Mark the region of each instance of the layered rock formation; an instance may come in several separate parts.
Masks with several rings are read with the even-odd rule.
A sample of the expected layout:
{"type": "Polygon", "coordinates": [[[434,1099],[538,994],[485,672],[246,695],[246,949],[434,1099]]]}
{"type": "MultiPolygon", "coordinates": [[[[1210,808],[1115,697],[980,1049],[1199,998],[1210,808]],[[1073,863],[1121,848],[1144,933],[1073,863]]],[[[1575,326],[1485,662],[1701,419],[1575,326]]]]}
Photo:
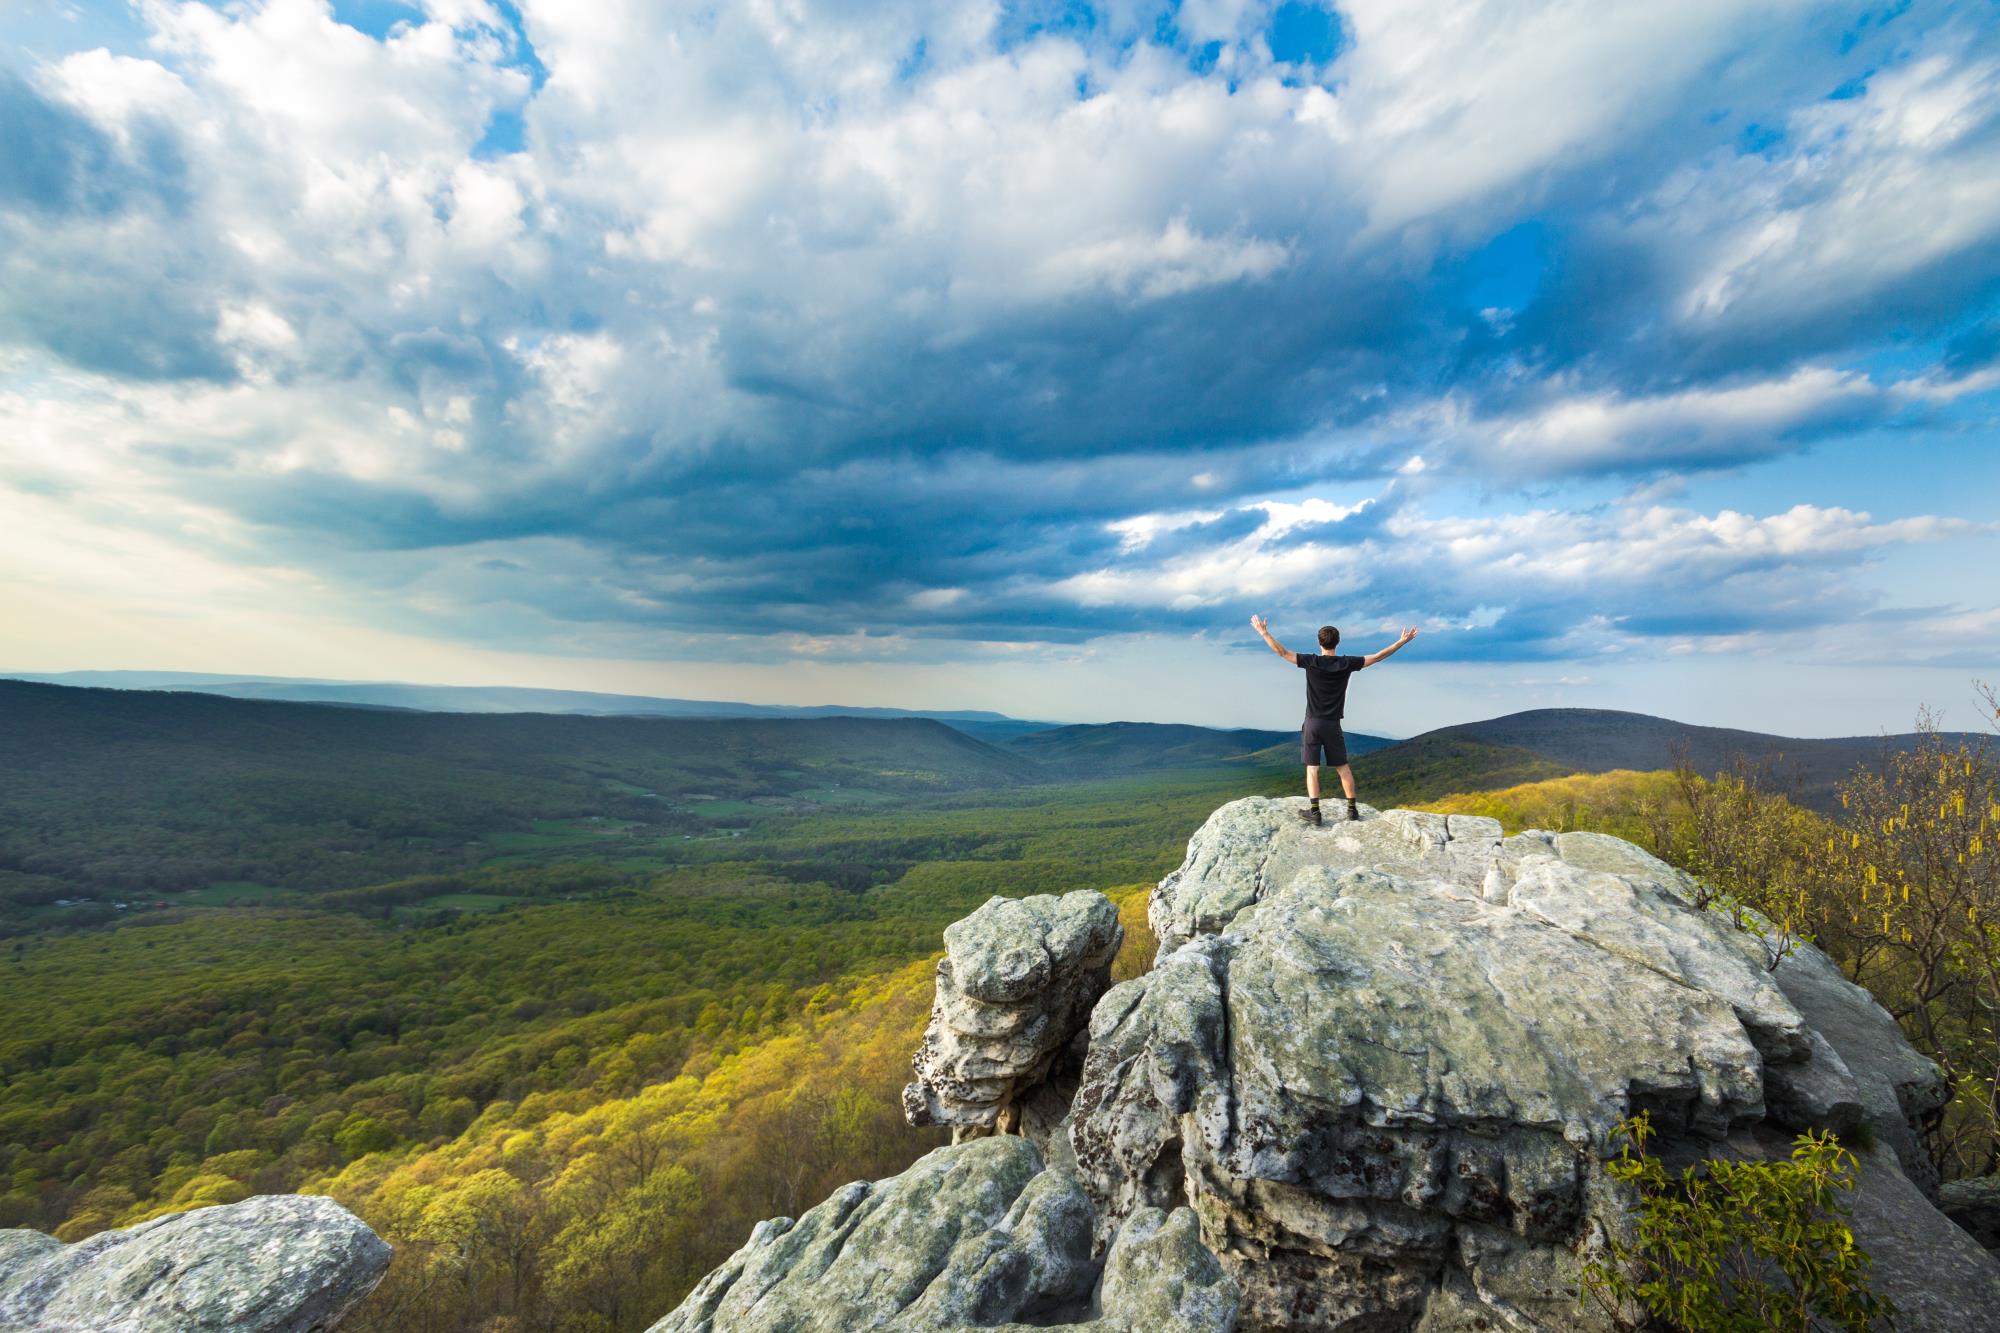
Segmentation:
{"type": "Polygon", "coordinates": [[[913,1065],[917,1078],[903,1092],[905,1117],[914,1126],[949,1125],[957,1143],[998,1128],[1012,1132],[1026,1126],[1041,1141],[1065,1112],[1081,1053],[1073,1051],[1065,1068],[1056,1066],[1108,984],[1110,964],[1124,938],[1115,907],[1101,894],[1085,891],[1014,899],[995,897],[944,932],[946,956],[939,962],[932,1015],[913,1065]]]}
{"type": "Polygon", "coordinates": [[[1314,829],[1296,819],[1298,803],[1248,799],[1218,809],[1149,903],[1162,951],[1152,972],[1096,995],[1116,940],[1094,923],[1116,920],[1096,894],[989,904],[949,932],[935,1009],[905,1102],[912,1119],[972,1134],[1017,1125],[1029,1138],[983,1138],[938,1151],[893,1181],[850,1186],[797,1222],[768,1223],[659,1330],[1051,1327],[1380,1331],[1607,1330],[1620,1325],[1579,1296],[1582,1263],[1631,1224],[1631,1199],[1604,1174],[1619,1121],[1644,1109],[1661,1133],[1653,1148],[1670,1162],[1783,1156],[1800,1129],[1833,1128],[1863,1154],[1853,1225],[1908,1333],[1985,1327],[2000,1304],[2000,1265],[1939,1212],[1922,1134],[1946,1097],[1937,1069],[1908,1047],[1890,1017],[1809,945],[1768,969],[1761,941],[1690,901],[1688,879],[1629,843],[1591,833],[1503,835],[1495,821],[1396,811],[1314,829]],[[1061,1071],[1083,1049],[1073,1096],[1061,1071]]]}
{"type": "Polygon", "coordinates": [[[154,1219],[125,1230],[103,1232],[69,1245],[31,1229],[0,1231],[0,1329],[31,1329],[44,1333],[306,1333],[333,1328],[381,1279],[391,1250],[366,1225],[330,1198],[273,1194],[154,1219]]]}
{"type": "Polygon", "coordinates": [[[1204,1238],[1244,1287],[1246,1327],[1295,1329],[1612,1328],[1609,1318],[1577,1300],[1581,1260],[1628,1221],[1627,1201],[1602,1172],[1619,1119],[1648,1110],[1667,1158],[1775,1155],[1803,1128],[1871,1131],[1856,1225],[1878,1263],[1878,1286],[1905,1308],[1904,1329],[1970,1327],[2000,1300],[2000,1268],[1922,1199],[1934,1182],[1919,1130],[1946,1097],[1938,1071],[1909,1048],[1886,1013],[1808,945],[1768,972],[1760,940],[1686,901],[1684,877],[1634,846],[1597,834],[1503,836],[1495,821],[1397,811],[1315,831],[1297,823],[1290,803],[1248,799],[1220,809],[1192,840],[1186,863],[1157,889],[1149,909],[1164,952],[1153,973],[1109,991],[1095,1009],[1070,1131],[1079,1173],[1109,1228],[1130,1209],[1186,1199],[1201,1218],[1204,1238]],[[1938,1309],[1940,1268],[1959,1286],[1938,1309]]]}
{"type": "Polygon", "coordinates": [[[1190,1211],[1135,1210],[1123,1221],[1102,1261],[1093,1258],[1094,1213],[1089,1200],[1069,1174],[1046,1170],[1039,1150],[1020,1137],[988,1137],[933,1151],[896,1178],[848,1185],[796,1221],[777,1219],[759,1224],[746,1245],[699,1284],[682,1305],[648,1333],[852,1333],[863,1328],[898,1333],[948,1333],[972,1329],[1064,1329],[1097,1333],[1223,1333],[1235,1325],[1236,1289],[1201,1243],[1190,1211]]]}

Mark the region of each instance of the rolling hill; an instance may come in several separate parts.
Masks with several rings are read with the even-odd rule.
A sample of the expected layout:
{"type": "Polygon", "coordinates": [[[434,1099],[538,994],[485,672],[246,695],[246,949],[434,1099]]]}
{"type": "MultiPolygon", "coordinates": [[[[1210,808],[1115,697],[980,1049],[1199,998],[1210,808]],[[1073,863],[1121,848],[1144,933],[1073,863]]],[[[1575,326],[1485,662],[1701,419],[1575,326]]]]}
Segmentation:
{"type": "MultiPolygon", "coordinates": [[[[1004,746],[1010,752],[1028,757],[1051,769],[1067,772],[1116,773],[1163,767],[1186,767],[1247,763],[1268,764],[1271,751],[1282,751],[1287,760],[1296,761],[1297,733],[1248,729],[1224,730],[1185,725],[1120,722],[1047,728],[1016,737],[1004,746]]],[[[1393,740],[1350,733],[1350,751],[1356,755],[1394,745],[1393,740]]]]}
{"type": "Polygon", "coordinates": [[[508,686],[481,687],[129,670],[96,670],[45,674],[0,672],[0,678],[76,687],[205,693],[235,698],[351,705],[439,712],[486,713],[546,713],[615,716],[631,715],[714,718],[799,718],[841,716],[888,718],[927,717],[965,728],[988,728],[1003,736],[1054,724],[1025,721],[987,710],[914,710],[836,705],[790,706],[508,686]]]}
{"type": "MultiPolygon", "coordinates": [[[[1833,738],[1797,738],[1691,724],[1639,713],[1589,709],[1543,709],[1432,730],[1357,761],[1356,773],[1373,803],[1378,795],[1407,800],[1431,799],[1444,792],[1489,790],[1578,772],[1643,771],[1673,768],[1680,748],[1698,772],[1709,775],[1729,768],[1739,756],[1768,764],[1772,786],[1804,806],[1824,810],[1837,804],[1837,786],[1859,766],[1880,766],[1886,755],[1912,746],[1913,734],[1833,738]]],[[[1948,741],[1979,739],[1975,734],[1951,734],[1948,741]]]]}
{"type": "MultiPolygon", "coordinates": [[[[1292,733],[1139,723],[1046,727],[1012,735],[999,714],[962,723],[991,729],[990,744],[933,718],[828,716],[708,718],[459,712],[243,699],[201,692],[95,689],[0,679],[0,906],[245,884],[316,890],[345,889],[420,874],[454,873],[494,857],[499,840],[550,837],[549,824],[596,821],[657,839],[729,836],[768,816],[807,820],[830,805],[891,809],[914,801],[982,799],[978,793],[1172,773],[1242,773],[1246,789],[1291,790],[1297,766],[1292,733]]],[[[1596,710],[1542,710],[1439,729],[1400,743],[1358,733],[1350,737],[1363,799],[1377,805],[1417,802],[1583,772],[1671,767],[1680,745],[1704,774],[1725,768],[1739,755],[1770,760],[1775,781],[1806,806],[1829,807],[1840,780],[1911,737],[1802,739],[1696,726],[1641,714],[1596,710]]]]}
{"type": "Polygon", "coordinates": [[[1041,777],[1034,765],[931,720],[914,718],[694,719],[420,712],[236,699],[200,693],[87,689],[0,680],[0,897],[10,876],[36,878],[40,891],[108,886],[136,889],[189,888],[227,879],[330,888],[463,865],[468,842],[496,829],[525,829],[538,820],[604,817],[689,833],[706,832],[743,802],[813,793],[942,793],[1017,786],[1041,777]]]}
{"type": "Polygon", "coordinates": [[[826,806],[888,807],[920,797],[956,799],[1021,787],[1255,764],[1255,749],[1287,734],[1138,724],[1066,727],[1022,734],[997,714],[953,724],[919,717],[808,716],[715,718],[416,710],[391,706],[242,699],[203,691],[101,689],[0,679],[0,906],[192,890],[235,884],[309,890],[346,889],[412,875],[454,873],[492,856],[498,841],[549,836],[545,825],[594,820],[660,837],[724,836],[780,811],[801,819],[826,806]],[[995,744],[965,734],[958,726],[991,727],[995,744]]]}

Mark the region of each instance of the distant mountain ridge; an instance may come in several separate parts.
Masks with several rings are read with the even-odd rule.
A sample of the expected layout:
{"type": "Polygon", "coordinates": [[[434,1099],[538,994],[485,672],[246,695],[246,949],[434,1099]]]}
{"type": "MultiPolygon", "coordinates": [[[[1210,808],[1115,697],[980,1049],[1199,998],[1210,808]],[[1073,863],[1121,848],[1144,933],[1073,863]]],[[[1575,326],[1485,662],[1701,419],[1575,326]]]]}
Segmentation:
{"type": "MultiPolygon", "coordinates": [[[[1057,769],[1081,769],[1104,773],[1132,771],[1155,766],[1185,767],[1214,763],[1274,763],[1281,759],[1296,760],[1298,732],[1252,729],[1213,729],[1194,725],[1116,722],[1043,728],[1008,741],[1003,748],[1057,769]]],[[[1392,739],[1348,732],[1349,753],[1357,756],[1396,745],[1392,739]]]]}
{"type": "Polygon", "coordinates": [[[511,686],[461,686],[135,670],[90,670],[58,673],[0,673],[0,678],[74,687],[191,692],[238,698],[399,708],[452,713],[542,713],[705,718],[808,717],[847,716],[889,718],[925,718],[1005,729],[1038,728],[1057,724],[1025,721],[992,710],[930,710],[838,705],[776,705],[511,686]]]}
{"type": "Polygon", "coordinates": [[[831,717],[788,719],[444,713],[234,698],[194,691],[107,690],[0,679],[0,899],[23,887],[42,897],[71,883],[143,890],[192,888],[230,879],[335,888],[463,867],[469,845],[495,829],[526,829],[538,820],[602,817],[699,835],[758,801],[816,792],[924,793],[1003,788],[1046,780],[1034,765],[932,719],[831,717]]]}
{"type": "Polygon", "coordinates": [[[138,891],[191,889],[226,881],[334,888],[462,868],[481,838],[551,820],[606,819],[696,838],[782,808],[801,815],[817,802],[893,804],[907,796],[1046,785],[1156,770],[1243,767],[1247,784],[1269,776],[1252,752],[1275,734],[1136,724],[1072,728],[1038,751],[1019,748],[1033,735],[979,739],[966,728],[1001,726],[996,714],[954,725],[935,718],[840,715],[720,717],[447,712],[338,701],[247,699],[193,689],[111,689],[0,679],[0,902],[52,902],[82,885],[138,891]]]}
{"type": "MultiPolygon", "coordinates": [[[[1730,767],[1739,756],[1768,764],[1772,787],[1809,807],[1824,810],[1837,804],[1839,784],[1861,766],[1878,766],[1887,754],[1911,748],[1918,738],[1914,733],[1828,738],[1801,738],[1698,725],[1628,711],[1566,708],[1533,710],[1431,730],[1370,756],[1360,771],[1369,790],[1428,798],[1440,781],[1457,781],[1463,790],[1487,790],[1572,773],[1627,769],[1645,771],[1674,767],[1680,746],[1695,770],[1707,776],[1730,767]]],[[[1947,744],[1993,739],[1977,733],[1945,733],[1947,744]]]]}
{"type": "MultiPolygon", "coordinates": [[[[72,688],[191,693],[239,699],[454,714],[548,714],[561,716],[776,720],[844,717],[932,720],[1063,777],[1113,775],[1161,767],[1180,768],[1253,761],[1252,753],[1294,738],[1292,731],[1212,728],[1189,724],[1126,722],[1072,725],[1017,718],[992,710],[923,710],[841,705],[775,705],[507,686],[477,687],[171,672],[108,670],[42,674],[0,674],[0,678],[72,688]]],[[[1357,755],[1395,743],[1385,738],[1351,733],[1349,750],[1357,755]]]]}

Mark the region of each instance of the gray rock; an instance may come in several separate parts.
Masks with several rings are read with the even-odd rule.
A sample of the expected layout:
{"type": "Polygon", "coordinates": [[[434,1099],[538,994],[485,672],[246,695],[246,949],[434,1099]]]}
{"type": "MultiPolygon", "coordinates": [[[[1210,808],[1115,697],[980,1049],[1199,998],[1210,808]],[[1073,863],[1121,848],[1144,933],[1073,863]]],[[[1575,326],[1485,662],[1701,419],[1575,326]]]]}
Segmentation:
{"type": "Polygon", "coordinates": [[[1944,1215],[1988,1251],[2000,1250],[2000,1175],[1947,1182],[1941,1188],[1939,1206],[1944,1215]]]}
{"type": "Polygon", "coordinates": [[[1092,1256],[1093,1212],[1089,1199],[1069,1175],[1045,1168],[1039,1151],[1024,1138],[986,1137],[931,1152],[896,1178],[848,1185],[795,1222],[782,1218],[759,1224],[745,1246],[699,1284],[680,1307],[653,1326],[649,1333],[851,1333],[862,1330],[920,1333],[976,1329],[1070,1329],[1104,1333],[1225,1333],[1236,1324],[1236,1287],[1201,1243],[1194,1217],[1188,1212],[1135,1211],[1100,1262],[1092,1256]]]}
{"type": "Polygon", "coordinates": [[[1622,839],[1593,831],[1572,831],[1552,835],[1552,847],[1561,861],[1578,868],[1627,876],[1651,882],[1683,898],[1693,900],[1697,887],[1691,877],[1648,852],[1622,839]]]}
{"type": "Polygon", "coordinates": [[[0,1231],[0,1329],[36,1329],[40,1333],[195,1333],[220,1330],[304,1333],[332,1328],[381,1280],[391,1250],[365,1224],[331,1199],[317,1196],[269,1195],[154,1219],[125,1230],[102,1232],[68,1246],[32,1231],[0,1231]]]}
{"type": "Polygon", "coordinates": [[[2000,1328],[2000,1262],[1935,1207],[1899,1169],[1899,1161],[1889,1145],[1879,1144],[1863,1154],[1856,1187],[1849,1199],[1855,1236],[1872,1261],[1873,1290],[1896,1304],[1900,1333],[2000,1328]]]}
{"type": "MultiPolygon", "coordinates": [[[[1015,900],[996,897],[945,931],[946,957],[939,962],[932,1016],[912,1066],[917,1078],[903,1090],[904,1115],[913,1126],[946,1125],[960,1138],[1017,1127],[1035,1092],[1049,1079],[1063,1050],[1084,1025],[1092,1005],[1108,986],[1109,966],[1124,938],[1114,905],[1100,893],[1081,890],[1059,897],[1044,895],[1015,900]]],[[[1039,1125],[1060,1119],[1071,1087],[1066,1085],[1050,1114],[1035,1113],[1039,1125]]]]}
{"type": "Polygon", "coordinates": [[[1207,1244],[1242,1287],[1245,1326],[1261,1329],[1610,1329],[1608,1316],[1579,1300],[1581,1256],[1630,1225],[1629,1198],[1602,1171],[1620,1118],[1650,1110],[1666,1156],[1719,1155],[1746,1141],[1781,1156],[1796,1129],[1875,1127],[1885,1148],[1866,1159],[1855,1227],[1889,1295],[1925,1280],[1924,1247],[1944,1247],[1953,1285],[1910,1300],[1904,1330],[1971,1328],[1997,1307],[1987,1284],[2000,1273],[1974,1244],[1950,1248],[1949,1225],[1906,1176],[1924,1162],[1911,1123],[1942,1101],[1943,1083],[1876,1005],[1808,945],[1769,973],[1760,944],[1716,912],[1692,907],[1691,883],[1639,849],[1599,834],[1503,836],[1494,821],[1396,811],[1313,830],[1292,816],[1297,803],[1250,799],[1217,810],[1149,904],[1163,950],[1153,972],[1106,992],[1090,1018],[1089,1049],[1068,1125],[1078,1176],[1096,1204],[1100,1243],[1143,1210],[1188,1202],[1207,1244]]]}
{"type": "Polygon", "coordinates": [[[1633,1225],[1632,1198],[1605,1173],[1621,1119],[1648,1110],[1663,1160],[1785,1156],[1796,1131],[1817,1126],[1872,1142],[1852,1202],[1855,1231],[1907,1333],[1987,1327],[2000,1303],[2000,1265],[1928,1202],[1922,1132],[1946,1095],[1937,1069],[1910,1049],[1887,1014],[1809,945],[1768,969],[1763,944],[1697,902],[1694,883],[1636,847],[1599,834],[1504,833],[1492,819],[1392,811],[1312,829],[1294,817],[1298,803],[1251,798],[1218,809],[1148,904],[1163,947],[1153,972],[1105,991],[1116,918],[1096,895],[991,902],[949,931],[937,998],[905,1107],[916,1123],[952,1123],[956,1136],[1017,1128],[1032,1137],[980,1138],[932,1153],[896,1179],[849,1186],[799,1220],[766,1222],[653,1333],[778,1333],[1054,1328],[1173,1333],[1225,1329],[1445,1333],[1628,1328],[1582,1296],[1582,1263],[1633,1225]]]}
{"type": "MultiPolygon", "coordinates": [[[[1911,1047],[1893,1017],[1863,988],[1848,980],[1824,953],[1806,944],[1788,954],[1771,975],[1811,1028],[1838,1055],[1849,1074],[1859,1115],[1876,1137],[1892,1149],[1905,1175],[1927,1198],[1936,1201],[1939,1183],[1938,1169],[1924,1145],[1925,1133],[1936,1124],[1951,1093],[1938,1066],[1911,1047]]],[[[1795,1081],[1807,1071],[1791,1067],[1772,1071],[1772,1084],[1783,1089],[1774,1102],[1799,1096],[1795,1081]]],[[[1750,939],[1741,946],[1761,958],[1762,944],[1750,939]]],[[[1806,1127],[1797,1117],[1784,1122],[1795,1128],[1806,1127]]]]}
{"type": "Polygon", "coordinates": [[[1158,886],[1149,903],[1149,920],[1163,956],[1197,935],[1219,933],[1240,912],[1314,865],[1336,869],[1365,868],[1415,879],[1437,879],[1479,893],[1487,889],[1489,870],[1501,876],[1501,887],[1512,883],[1514,865],[1527,858],[1555,858],[1551,835],[1533,832],[1502,839],[1499,822],[1488,818],[1395,810],[1384,813],[1362,804],[1360,821],[1333,820],[1316,829],[1295,818],[1302,801],[1249,798],[1220,807],[1191,839],[1184,863],[1158,886]]]}

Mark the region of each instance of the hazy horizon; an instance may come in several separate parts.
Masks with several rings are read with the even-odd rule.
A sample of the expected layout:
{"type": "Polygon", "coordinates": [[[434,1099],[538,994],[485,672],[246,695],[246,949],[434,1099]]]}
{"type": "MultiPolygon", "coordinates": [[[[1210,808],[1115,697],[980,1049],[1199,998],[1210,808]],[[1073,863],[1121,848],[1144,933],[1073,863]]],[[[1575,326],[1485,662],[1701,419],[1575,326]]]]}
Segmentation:
{"type": "Polygon", "coordinates": [[[991,709],[1022,717],[1296,726],[1300,683],[1247,629],[1257,612],[1295,649],[1330,620],[1364,653],[1414,622],[1424,635],[1354,690],[1352,725],[1392,736],[1533,707],[1606,707],[1803,737],[1905,731],[1925,704],[1962,730],[1980,726],[1971,681],[2000,678],[2000,447],[2000,29],[1982,13],[1860,4],[1555,7],[1302,0],[1207,5],[618,8],[477,0],[106,4],[21,0],[0,17],[0,102],[18,128],[0,162],[0,658],[34,673],[111,667],[554,688],[754,702],[991,709]]]}
{"type": "MultiPolygon", "coordinates": [[[[1295,725],[1284,721],[1267,723],[1201,722],[1181,717],[1088,716],[1070,717],[1010,712],[973,702],[914,706],[894,703],[868,703],[832,698],[763,699],[733,696],[695,696],[581,689],[566,686],[522,685],[488,680],[449,682],[384,678],[352,679],[221,672],[155,671],[139,668],[84,668],[67,671],[34,671],[0,667],[0,680],[103,676],[197,677],[214,682],[275,682],[337,686],[378,686],[482,690],[516,690],[680,701],[721,706],[742,705],[757,707],[895,709],[928,714],[991,713],[1018,720],[1073,725],[1143,722],[1284,731],[1295,725]]],[[[1790,732],[1697,716],[1649,713],[1688,725],[1747,731],[1796,739],[1825,739],[1908,734],[1913,725],[1888,723],[1857,731],[1790,732]]],[[[1402,740],[1436,729],[1532,710],[1523,708],[1443,718],[1412,730],[1391,730],[1347,719],[1347,730],[1402,740]]],[[[1948,710],[1939,710],[1945,730],[1979,731],[1992,729],[1982,707],[1971,706],[1955,722],[1948,710]]],[[[101,688],[172,689],[174,684],[119,684],[87,680],[56,682],[101,688]]],[[[1645,714],[1647,709],[1614,705],[1546,704],[1535,708],[1594,708],[1645,714]]]]}

